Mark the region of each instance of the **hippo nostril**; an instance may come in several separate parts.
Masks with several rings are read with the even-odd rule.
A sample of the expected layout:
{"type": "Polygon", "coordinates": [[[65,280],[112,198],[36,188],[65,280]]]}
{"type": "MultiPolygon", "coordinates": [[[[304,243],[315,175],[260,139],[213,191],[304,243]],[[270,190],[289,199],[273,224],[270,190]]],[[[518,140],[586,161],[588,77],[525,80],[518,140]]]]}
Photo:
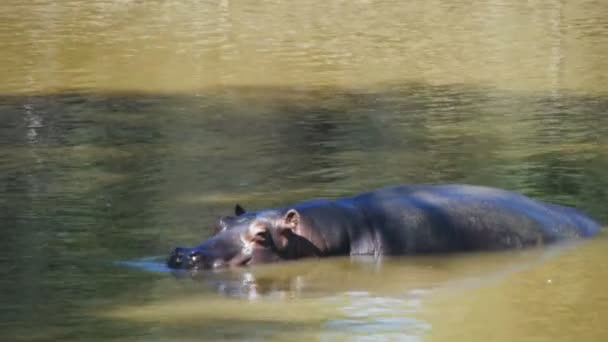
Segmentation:
{"type": "Polygon", "coordinates": [[[194,251],[190,253],[188,257],[191,263],[195,263],[200,260],[201,256],[200,252],[196,251],[194,251]]]}
{"type": "Polygon", "coordinates": [[[170,268],[179,269],[187,269],[210,268],[211,266],[211,262],[215,260],[204,251],[199,250],[192,248],[188,248],[177,247],[173,251],[169,257],[167,264],[170,268]]]}

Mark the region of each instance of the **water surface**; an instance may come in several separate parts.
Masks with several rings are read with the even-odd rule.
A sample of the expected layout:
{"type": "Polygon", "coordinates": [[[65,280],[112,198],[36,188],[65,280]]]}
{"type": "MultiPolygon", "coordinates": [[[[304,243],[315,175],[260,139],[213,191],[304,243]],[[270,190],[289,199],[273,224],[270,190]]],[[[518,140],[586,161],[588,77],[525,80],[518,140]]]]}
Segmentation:
{"type": "Polygon", "coordinates": [[[0,3],[0,232],[0,339],[38,341],[304,340],[507,341],[600,341],[608,338],[603,318],[608,316],[608,269],[603,266],[608,245],[605,237],[572,247],[519,252],[407,258],[314,260],[228,272],[175,276],[161,267],[164,256],[176,245],[193,244],[206,237],[216,216],[229,213],[237,201],[250,210],[316,197],[338,197],[390,184],[456,182],[497,186],[558,203],[575,206],[606,223],[608,148],[608,63],[608,5],[597,1],[415,1],[405,4],[395,1],[95,1],[5,1],[0,3]]]}

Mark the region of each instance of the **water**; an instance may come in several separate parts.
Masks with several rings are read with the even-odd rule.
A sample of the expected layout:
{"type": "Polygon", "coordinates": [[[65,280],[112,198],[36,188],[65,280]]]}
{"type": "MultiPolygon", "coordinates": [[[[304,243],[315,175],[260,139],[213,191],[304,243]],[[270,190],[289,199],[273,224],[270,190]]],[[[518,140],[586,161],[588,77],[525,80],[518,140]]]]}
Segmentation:
{"type": "Polygon", "coordinates": [[[251,210],[316,197],[343,196],[389,184],[459,182],[496,186],[579,208],[607,223],[608,151],[608,63],[608,6],[602,2],[416,1],[406,4],[394,1],[110,1],[5,1],[0,4],[0,340],[15,341],[117,341],[262,340],[537,341],[606,340],[608,270],[604,265],[608,243],[605,236],[573,247],[519,252],[407,258],[314,260],[192,276],[168,273],[161,263],[173,246],[196,243],[208,235],[215,216],[228,213],[237,202],[251,210]]]}

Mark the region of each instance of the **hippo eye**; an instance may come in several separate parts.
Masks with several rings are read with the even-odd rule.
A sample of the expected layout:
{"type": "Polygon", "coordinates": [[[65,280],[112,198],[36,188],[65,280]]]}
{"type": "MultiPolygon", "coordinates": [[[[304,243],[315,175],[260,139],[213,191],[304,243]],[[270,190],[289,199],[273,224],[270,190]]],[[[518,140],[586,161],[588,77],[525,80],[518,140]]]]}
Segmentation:
{"type": "Polygon", "coordinates": [[[252,240],[253,242],[257,243],[257,244],[265,247],[269,245],[268,234],[268,232],[267,231],[263,231],[255,234],[252,240]]]}

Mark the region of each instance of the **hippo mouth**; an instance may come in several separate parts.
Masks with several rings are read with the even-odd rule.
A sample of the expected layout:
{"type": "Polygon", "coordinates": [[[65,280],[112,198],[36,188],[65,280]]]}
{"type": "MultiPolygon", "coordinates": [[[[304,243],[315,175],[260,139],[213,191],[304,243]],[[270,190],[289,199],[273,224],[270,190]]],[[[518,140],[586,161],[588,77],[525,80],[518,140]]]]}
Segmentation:
{"type": "Polygon", "coordinates": [[[240,267],[249,266],[252,262],[253,258],[252,255],[240,255],[228,260],[225,260],[221,258],[212,258],[205,255],[198,251],[193,251],[189,253],[184,253],[184,251],[180,249],[176,249],[170,256],[167,262],[168,268],[177,269],[194,270],[192,271],[207,269],[218,269],[232,267],[240,267]]]}
{"type": "Polygon", "coordinates": [[[167,262],[167,267],[174,269],[193,269],[197,267],[197,257],[191,253],[187,256],[183,249],[177,247],[171,254],[167,262]]]}
{"type": "Polygon", "coordinates": [[[237,266],[241,266],[241,267],[245,266],[249,266],[253,260],[252,255],[243,255],[230,262],[231,265],[237,266]]]}

